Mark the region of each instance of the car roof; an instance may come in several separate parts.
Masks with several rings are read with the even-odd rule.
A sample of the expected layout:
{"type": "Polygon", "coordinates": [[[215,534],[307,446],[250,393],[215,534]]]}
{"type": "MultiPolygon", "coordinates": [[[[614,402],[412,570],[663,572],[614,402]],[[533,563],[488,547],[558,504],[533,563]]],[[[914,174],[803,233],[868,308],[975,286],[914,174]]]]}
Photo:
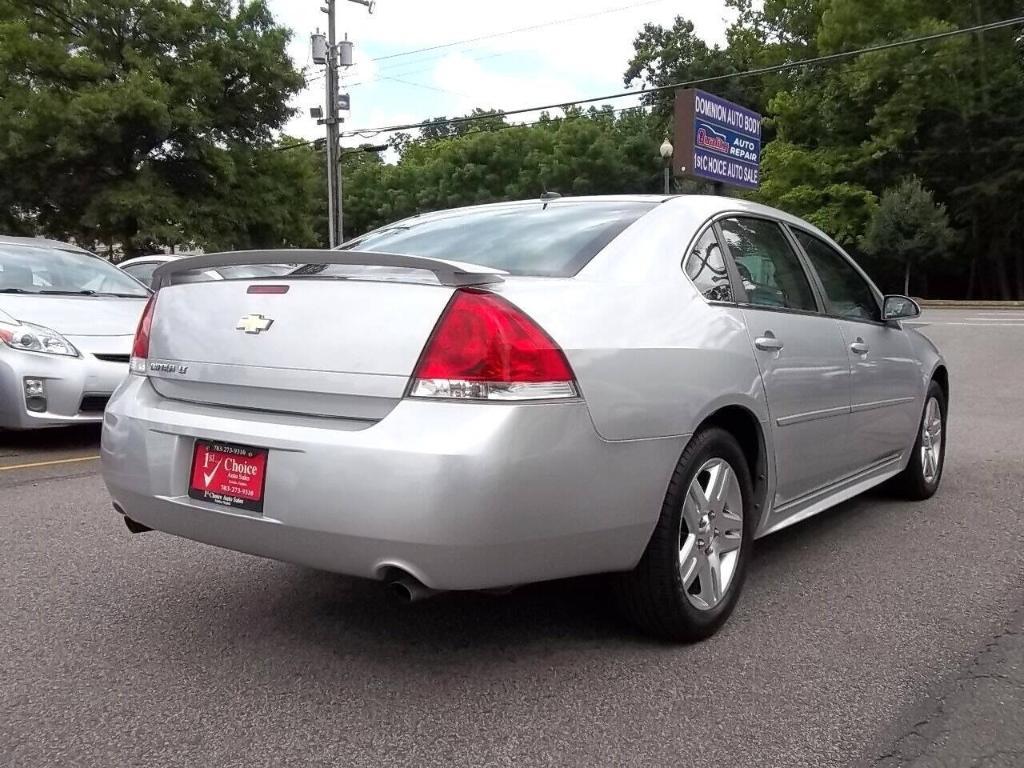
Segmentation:
{"type": "MultiPolygon", "coordinates": [[[[415,214],[385,224],[372,231],[385,230],[405,223],[434,221],[474,211],[505,210],[534,206],[559,207],[584,203],[647,203],[653,206],[671,198],[669,196],[648,194],[634,194],[630,195],[605,195],[553,197],[549,199],[538,198],[496,202],[430,211],[415,214]]],[[[368,232],[351,239],[360,239],[368,232]]]]}
{"type": "Polygon", "coordinates": [[[838,246],[832,237],[809,222],[779,209],[745,199],[712,195],[677,195],[666,200],[667,204],[673,206],[685,206],[688,214],[696,218],[708,219],[727,213],[744,213],[772,218],[805,230],[828,242],[838,246]]]}
{"type": "Polygon", "coordinates": [[[539,198],[491,203],[425,212],[383,225],[379,229],[386,230],[406,222],[423,222],[457,216],[470,211],[504,210],[540,205],[556,207],[585,203],[648,203],[653,207],[663,205],[686,207],[689,215],[709,219],[722,213],[735,212],[772,217],[800,227],[831,241],[830,237],[809,222],[775,208],[744,199],[719,195],[688,194],[682,195],[642,194],[625,194],[621,195],[601,195],[556,197],[545,200],[539,198]]]}
{"type": "Polygon", "coordinates": [[[25,246],[48,247],[55,249],[95,256],[87,250],[72,244],[47,238],[35,237],[14,236],[0,235],[0,244],[25,246]]]}

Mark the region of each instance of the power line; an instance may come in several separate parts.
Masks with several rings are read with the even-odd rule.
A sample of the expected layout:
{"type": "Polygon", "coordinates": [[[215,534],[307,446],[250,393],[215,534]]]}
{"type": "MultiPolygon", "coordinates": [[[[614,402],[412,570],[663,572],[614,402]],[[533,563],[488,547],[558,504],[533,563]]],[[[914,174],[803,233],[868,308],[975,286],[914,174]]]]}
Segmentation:
{"type": "MultiPolygon", "coordinates": [[[[1008,27],[1024,23],[1024,15],[994,22],[887,43],[744,71],[714,76],[649,88],[634,89],[591,98],[565,101],[504,111],[505,116],[590,104],[639,95],[652,94],[716,82],[729,79],[776,73],[798,68],[830,63],[873,53],[962,35],[1008,27]]],[[[341,133],[343,137],[377,135],[377,134],[425,127],[428,123],[421,122],[369,128],[355,129],[341,133]]],[[[434,122],[430,125],[448,124],[452,125],[477,121],[488,116],[467,116],[447,119],[444,123],[434,122]]]]}
{"type": "MultiPolygon", "coordinates": [[[[375,68],[375,72],[381,72],[395,74],[421,72],[429,62],[437,61],[452,54],[447,51],[441,52],[407,61],[398,61],[386,63],[375,68]]],[[[470,46],[453,51],[453,53],[467,54],[474,51],[487,51],[486,55],[476,55],[467,57],[475,61],[502,56],[506,56],[521,52],[521,49],[515,49],[495,51],[484,46],[470,46]]],[[[356,64],[353,69],[358,70],[360,65],[356,64]]],[[[372,77],[366,81],[372,81],[372,77]]]]}
{"type": "Polygon", "coordinates": [[[307,140],[284,145],[280,145],[273,147],[273,151],[284,151],[313,145],[320,140],[313,139],[315,140],[307,140]]]}
{"type": "MultiPolygon", "coordinates": [[[[384,80],[395,80],[399,82],[405,82],[398,79],[407,75],[422,72],[422,67],[417,64],[393,72],[388,69],[381,69],[385,74],[376,74],[355,82],[341,82],[342,86],[347,89],[363,86],[384,80]]],[[[468,57],[469,61],[477,62],[513,54],[517,51],[501,51],[489,53],[485,55],[468,57]]],[[[325,78],[325,73],[321,72],[304,80],[307,87],[312,83],[325,78]]],[[[358,69],[357,63],[352,69],[358,69]]],[[[475,50],[471,48],[467,50],[475,50]]]]}
{"type": "Polygon", "coordinates": [[[377,62],[420,53],[428,52],[511,35],[596,17],[633,9],[664,2],[666,0],[646,0],[642,2],[632,3],[628,5],[580,15],[492,33],[471,38],[404,51],[374,58],[370,60],[377,62]]]}
{"type": "MultiPolygon", "coordinates": [[[[632,105],[599,112],[595,115],[588,112],[582,112],[578,114],[570,114],[554,117],[543,118],[527,122],[511,123],[468,130],[456,136],[459,138],[480,133],[492,133],[508,129],[532,127],[542,124],[550,124],[579,119],[593,119],[609,112],[615,114],[632,111],[642,111],[652,109],[654,105],[632,105]]],[[[284,151],[313,145],[321,140],[305,140],[285,145],[274,146],[272,151],[284,151]]],[[[349,154],[360,151],[369,151],[361,146],[347,150],[343,150],[343,154],[349,154]]],[[[445,125],[445,121],[439,121],[428,126],[445,125]]],[[[499,117],[502,115],[493,113],[482,117],[499,117]]],[[[383,151],[380,144],[371,151],[383,151]]]]}
{"type": "MultiPolygon", "coordinates": [[[[403,76],[407,74],[419,73],[423,71],[425,63],[443,58],[448,53],[440,53],[410,61],[399,61],[377,68],[373,74],[363,74],[364,79],[357,82],[348,84],[349,87],[371,83],[383,78],[383,73],[396,76],[403,76]]],[[[507,50],[467,57],[473,61],[481,61],[493,58],[512,55],[519,51],[513,50],[507,50]]],[[[350,77],[359,77],[360,64],[356,63],[348,70],[356,74],[349,74],[350,77]]],[[[481,46],[463,48],[458,53],[465,53],[480,50],[488,50],[481,46]]],[[[310,82],[323,78],[326,75],[322,72],[309,79],[310,82]]]]}
{"type": "MultiPolygon", "coordinates": [[[[667,0],[645,0],[645,1],[589,13],[492,33],[475,37],[394,53],[368,60],[374,63],[422,53],[426,53],[531,31],[553,26],[566,24],[665,2],[667,0]]],[[[424,62],[435,60],[446,54],[420,57],[414,62],[395,62],[379,67],[380,71],[387,71],[395,67],[409,67],[410,63],[415,66],[393,74],[397,75],[418,72],[424,62]]],[[[483,60],[494,56],[507,55],[512,52],[502,52],[480,57],[473,57],[474,60],[483,60]]],[[[352,87],[384,78],[378,76],[350,85],[352,87]]],[[[307,84],[323,78],[323,73],[306,80],[307,84]]],[[[359,63],[352,68],[358,72],[359,63]]],[[[473,46],[465,50],[474,50],[473,46]]]]}
{"type": "MultiPolygon", "coordinates": [[[[348,88],[353,88],[362,85],[371,84],[390,77],[403,77],[407,75],[423,72],[422,67],[417,65],[394,71],[384,69],[381,74],[377,74],[355,82],[344,84],[348,88]]],[[[485,55],[467,57],[468,61],[477,62],[486,60],[515,54],[518,51],[500,51],[498,52],[492,52],[485,55]]],[[[475,49],[469,48],[467,51],[475,49]]]]}
{"type": "MultiPolygon", "coordinates": [[[[588,112],[582,112],[575,114],[568,114],[556,117],[543,118],[531,121],[518,123],[511,123],[472,130],[468,130],[454,137],[459,138],[480,133],[492,133],[508,129],[532,127],[543,124],[552,124],[581,119],[594,119],[608,113],[617,114],[630,111],[640,111],[652,109],[654,105],[633,105],[599,112],[595,115],[588,112]]],[[[444,123],[434,123],[433,125],[441,125],[444,123]]],[[[501,115],[491,115],[492,117],[501,115]]]]}
{"type": "Polygon", "coordinates": [[[382,76],[379,79],[430,90],[436,92],[444,93],[467,98],[474,98],[466,94],[457,92],[423,83],[416,82],[388,76],[382,76]]]}

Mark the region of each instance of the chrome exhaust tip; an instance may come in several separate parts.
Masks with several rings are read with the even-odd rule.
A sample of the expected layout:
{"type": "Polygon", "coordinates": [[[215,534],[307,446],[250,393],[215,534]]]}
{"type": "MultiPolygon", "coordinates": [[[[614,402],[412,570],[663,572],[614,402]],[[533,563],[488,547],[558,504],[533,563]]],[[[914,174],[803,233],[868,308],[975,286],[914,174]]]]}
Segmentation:
{"type": "Polygon", "coordinates": [[[404,574],[389,582],[389,588],[393,596],[401,602],[406,603],[417,602],[434,596],[441,591],[431,589],[414,577],[408,574],[404,574]]]}
{"type": "Polygon", "coordinates": [[[124,515],[123,519],[126,526],[131,533],[135,534],[147,532],[151,531],[152,529],[124,515]]]}
{"type": "Polygon", "coordinates": [[[121,515],[126,526],[131,533],[135,534],[152,531],[152,529],[142,524],[135,521],[128,517],[125,511],[117,502],[113,502],[112,505],[116,512],[121,515]]]}

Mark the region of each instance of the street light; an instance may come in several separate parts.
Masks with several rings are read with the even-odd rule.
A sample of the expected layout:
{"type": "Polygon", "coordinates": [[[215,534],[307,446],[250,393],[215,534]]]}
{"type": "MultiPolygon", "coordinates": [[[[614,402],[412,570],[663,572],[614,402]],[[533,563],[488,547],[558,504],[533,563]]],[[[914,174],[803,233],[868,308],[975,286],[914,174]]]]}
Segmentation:
{"type": "Polygon", "coordinates": [[[668,196],[671,192],[671,161],[674,149],[667,137],[660,146],[660,154],[664,161],[664,194],[668,196]]]}

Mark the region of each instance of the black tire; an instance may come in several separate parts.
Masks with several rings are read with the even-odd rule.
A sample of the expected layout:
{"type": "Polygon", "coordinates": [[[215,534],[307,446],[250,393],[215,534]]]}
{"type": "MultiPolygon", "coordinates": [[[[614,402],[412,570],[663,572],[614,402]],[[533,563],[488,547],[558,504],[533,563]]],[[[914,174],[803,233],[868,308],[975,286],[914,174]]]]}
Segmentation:
{"type": "Polygon", "coordinates": [[[900,496],[909,500],[926,500],[935,494],[941,481],[946,453],[946,443],[947,403],[945,394],[939,384],[933,380],[929,385],[910,460],[906,468],[893,479],[891,487],[900,496]],[[923,463],[921,459],[924,436],[924,425],[929,402],[933,399],[937,400],[941,418],[941,433],[939,441],[940,448],[937,471],[930,481],[926,476],[923,463]]]}
{"type": "Polygon", "coordinates": [[[701,431],[694,436],[681,456],[669,486],[659,520],[641,560],[633,571],[618,575],[615,584],[617,602],[626,619],[648,634],[671,641],[695,641],[707,638],[716,632],[730,615],[739,597],[752,547],[752,536],[755,525],[752,481],[745,457],[735,438],[722,428],[713,427],[701,431]],[[683,503],[691,483],[705,463],[714,458],[725,459],[733,469],[742,495],[742,537],[732,577],[719,603],[709,608],[694,607],[686,593],[680,568],[680,549],[683,503]]]}

